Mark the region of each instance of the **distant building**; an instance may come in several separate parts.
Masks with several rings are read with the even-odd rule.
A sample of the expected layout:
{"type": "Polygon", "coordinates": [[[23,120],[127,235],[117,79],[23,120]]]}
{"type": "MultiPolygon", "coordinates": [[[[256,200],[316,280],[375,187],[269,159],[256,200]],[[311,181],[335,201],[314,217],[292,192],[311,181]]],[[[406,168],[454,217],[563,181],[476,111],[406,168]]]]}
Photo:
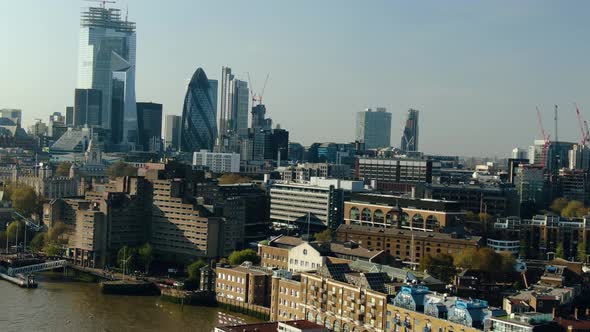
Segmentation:
{"type": "Polygon", "coordinates": [[[10,120],[16,125],[22,125],[22,110],[18,109],[0,109],[0,118],[6,118],[10,120]]]}
{"type": "Polygon", "coordinates": [[[271,202],[270,213],[271,220],[277,227],[291,227],[297,225],[301,227],[307,225],[309,215],[309,223],[315,227],[320,226],[335,229],[341,223],[343,206],[345,198],[352,192],[363,190],[362,182],[358,181],[350,181],[335,179],[312,178],[309,183],[273,183],[270,189],[270,198],[271,202]]]}
{"type": "Polygon", "coordinates": [[[177,150],[179,149],[180,141],[181,128],[182,118],[181,116],[173,115],[167,115],[165,123],[165,145],[166,149],[172,149],[177,150]]]}
{"type": "Polygon", "coordinates": [[[527,159],[528,157],[528,150],[516,147],[516,148],[513,149],[511,153],[511,158],[514,159],[527,159]]]}
{"type": "Polygon", "coordinates": [[[183,109],[181,131],[181,150],[184,152],[192,152],[199,151],[203,149],[212,150],[217,136],[216,111],[216,102],[217,92],[212,90],[216,88],[210,81],[202,68],[198,68],[195,72],[188,86],[183,109]]]}
{"type": "Polygon", "coordinates": [[[423,197],[442,200],[458,201],[464,210],[476,213],[484,212],[490,215],[507,216],[519,214],[518,194],[517,190],[513,186],[503,185],[456,184],[452,185],[442,184],[427,184],[425,187],[425,193],[423,197]]]}
{"type": "Polygon", "coordinates": [[[527,165],[521,164],[518,168],[516,178],[516,187],[518,191],[519,199],[520,203],[529,201],[530,202],[534,202],[538,204],[543,204],[543,192],[545,181],[544,169],[542,167],[534,165],[527,165]]]}
{"type": "Polygon", "coordinates": [[[75,89],[74,118],[74,126],[98,127],[102,126],[102,118],[103,108],[102,104],[103,100],[102,95],[102,91],[97,89],[75,89]]]}
{"type": "Polygon", "coordinates": [[[303,161],[305,157],[305,148],[299,143],[294,142],[290,142],[288,148],[288,159],[291,161],[303,161]]]}
{"type": "Polygon", "coordinates": [[[407,113],[406,123],[404,129],[402,136],[400,147],[402,151],[410,152],[419,151],[419,110],[410,109],[407,113]]]}
{"type": "Polygon", "coordinates": [[[72,106],[67,106],[65,112],[65,120],[66,126],[70,127],[74,125],[74,107],[72,106]]]}
{"type": "Polygon", "coordinates": [[[346,179],[351,177],[351,171],[349,166],[341,164],[341,165],[326,163],[303,163],[293,166],[285,167],[278,170],[281,174],[282,180],[286,181],[303,182],[310,181],[312,177],[319,177],[341,179],[346,179]]]}
{"type": "Polygon", "coordinates": [[[162,131],[162,104],[153,103],[149,102],[150,103],[137,102],[137,110],[138,124],[139,132],[138,130],[139,145],[142,146],[144,151],[160,151],[156,147],[160,146],[162,131]]]}
{"type": "Polygon", "coordinates": [[[239,173],[240,169],[240,155],[235,153],[230,153],[210,152],[206,150],[201,150],[201,151],[193,153],[193,166],[205,166],[213,172],[218,173],[239,173]]]}
{"type": "Polygon", "coordinates": [[[409,191],[410,184],[425,183],[436,183],[440,173],[440,162],[431,160],[408,158],[381,158],[359,157],[357,159],[355,172],[356,177],[363,180],[365,184],[370,185],[379,190],[409,191]]]}
{"type": "Polygon", "coordinates": [[[387,112],[385,108],[377,108],[376,111],[369,109],[357,113],[356,122],[356,139],[359,141],[364,142],[366,149],[371,149],[389,147],[391,144],[391,113],[387,112]]]}

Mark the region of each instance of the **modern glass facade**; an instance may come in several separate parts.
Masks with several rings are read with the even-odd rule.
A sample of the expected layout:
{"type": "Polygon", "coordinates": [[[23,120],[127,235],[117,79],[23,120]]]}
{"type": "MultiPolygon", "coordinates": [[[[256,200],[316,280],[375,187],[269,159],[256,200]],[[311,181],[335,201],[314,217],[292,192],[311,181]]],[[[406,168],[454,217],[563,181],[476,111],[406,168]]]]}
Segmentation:
{"type": "Polygon", "coordinates": [[[418,143],[419,133],[418,120],[419,112],[418,110],[410,109],[407,114],[406,124],[403,133],[400,146],[400,150],[411,152],[418,151],[418,143]]]}
{"type": "Polygon", "coordinates": [[[102,106],[102,93],[100,90],[92,89],[75,89],[75,101],[73,113],[73,126],[85,126],[92,127],[101,126],[102,106]]]}
{"type": "Polygon", "coordinates": [[[189,84],[185,98],[182,117],[181,138],[181,151],[186,152],[193,152],[203,150],[212,150],[217,136],[216,111],[216,100],[217,92],[213,90],[217,84],[212,84],[202,68],[198,68],[194,74],[189,84]]]}
{"type": "Polygon", "coordinates": [[[162,104],[147,102],[137,102],[138,124],[139,130],[138,134],[139,138],[139,143],[143,148],[144,151],[155,151],[161,139],[162,125],[162,104]]]}
{"type": "Polygon", "coordinates": [[[171,149],[178,150],[180,142],[181,125],[181,121],[182,117],[175,115],[167,115],[165,123],[165,145],[166,149],[171,149]]]}
{"type": "Polygon", "coordinates": [[[136,35],[135,28],[135,23],[126,20],[122,20],[120,10],[112,8],[90,7],[82,13],[79,44],[78,88],[85,89],[96,89],[102,91],[102,104],[101,127],[110,129],[113,124],[119,125],[119,121],[113,121],[113,85],[114,79],[125,82],[124,96],[122,140],[125,142],[132,141],[132,137],[137,134],[137,120],[135,96],[136,35]]]}
{"type": "Polygon", "coordinates": [[[391,119],[392,121],[391,113],[387,112],[385,108],[377,108],[376,111],[369,109],[357,113],[356,136],[357,141],[365,143],[365,148],[368,149],[383,148],[391,146],[390,138],[391,140],[391,119]]]}

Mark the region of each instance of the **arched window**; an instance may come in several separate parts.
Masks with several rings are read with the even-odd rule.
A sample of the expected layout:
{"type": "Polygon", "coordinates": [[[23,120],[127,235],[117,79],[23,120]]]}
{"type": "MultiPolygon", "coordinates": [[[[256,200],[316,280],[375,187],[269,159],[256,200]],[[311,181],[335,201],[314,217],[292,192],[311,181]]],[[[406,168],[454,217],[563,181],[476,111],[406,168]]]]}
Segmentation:
{"type": "Polygon", "coordinates": [[[340,327],[340,323],[339,321],[335,321],[334,323],[333,330],[335,332],[339,332],[341,331],[340,327]]]}
{"type": "Polygon", "coordinates": [[[409,218],[410,219],[408,214],[404,212],[402,212],[401,217],[401,222],[402,226],[406,226],[408,227],[410,226],[409,222],[409,218]]]}
{"type": "Polygon", "coordinates": [[[359,212],[358,208],[354,207],[352,207],[349,212],[349,218],[352,220],[359,220],[359,212]]]}
{"type": "Polygon", "coordinates": [[[344,324],[343,325],[343,332],[350,332],[350,328],[346,323],[344,324]]]}
{"type": "Polygon", "coordinates": [[[384,215],[382,211],[378,209],[374,211],[373,218],[373,222],[378,223],[383,223],[384,221],[384,215]]]}
{"type": "Polygon", "coordinates": [[[308,311],[307,319],[308,321],[313,322],[314,318],[314,314],[310,311],[309,313],[308,311]]]}
{"type": "Polygon", "coordinates": [[[363,221],[371,221],[371,212],[368,208],[364,208],[362,211],[362,214],[361,219],[363,221]]]}
{"type": "Polygon", "coordinates": [[[325,323],[324,325],[326,328],[331,330],[332,329],[332,325],[328,317],[325,318],[325,323]]]}
{"type": "Polygon", "coordinates": [[[423,228],[424,226],[424,219],[421,214],[416,213],[412,218],[412,227],[415,228],[423,228]]]}
{"type": "Polygon", "coordinates": [[[433,215],[429,215],[426,220],[426,228],[432,230],[438,229],[440,226],[440,225],[437,218],[433,215]]]}
{"type": "Polygon", "coordinates": [[[316,323],[322,325],[323,320],[322,319],[321,315],[318,313],[316,317],[316,323]]]}
{"type": "Polygon", "coordinates": [[[398,216],[396,212],[392,211],[391,211],[386,214],[386,223],[389,224],[393,224],[397,222],[398,216]]]}

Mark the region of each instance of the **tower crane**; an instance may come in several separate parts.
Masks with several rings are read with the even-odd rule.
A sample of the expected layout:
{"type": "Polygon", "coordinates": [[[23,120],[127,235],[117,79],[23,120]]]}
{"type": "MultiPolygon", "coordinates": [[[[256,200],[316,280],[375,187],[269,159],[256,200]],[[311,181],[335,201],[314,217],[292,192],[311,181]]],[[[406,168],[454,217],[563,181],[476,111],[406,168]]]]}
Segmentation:
{"type": "Polygon", "coordinates": [[[587,143],[589,138],[588,135],[587,131],[588,131],[587,123],[586,121],[582,119],[580,111],[578,106],[575,102],[574,104],[576,109],[576,114],[582,137],[580,144],[581,146],[585,146],[587,143]]]}
{"type": "Polygon", "coordinates": [[[259,103],[257,104],[262,104],[262,100],[264,93],[269,77],[270,73],[267,73],[267,75],[262,89],[260,93],[256,94],[254,91],[253,86],[251,82],[251,78],[249,72],[247,72],[249,86],[250,88],[252,103],[253,107],[257,101],[259,103]]]}
{"type": "Polygon", "coordinates": [[[544,170],[546,167],[546,161],[547,149],[550,143],[550,135],[547,135],[544,129],[540,112],[538,108],[538,106],[536,109],[537,113],[539,129],[540,129],[543,139],[544,142],[542,150],[542,156],[541,165],[544,170]]]}

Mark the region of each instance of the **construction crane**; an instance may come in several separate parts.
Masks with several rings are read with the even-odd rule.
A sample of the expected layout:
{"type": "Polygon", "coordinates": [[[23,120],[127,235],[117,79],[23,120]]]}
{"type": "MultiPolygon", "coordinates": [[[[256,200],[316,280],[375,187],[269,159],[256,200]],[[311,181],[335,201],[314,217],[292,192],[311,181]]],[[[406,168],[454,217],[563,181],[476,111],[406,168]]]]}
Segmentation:
{"type": "Polygon", "coordinates": [[[263,87],[260,93],[256,94],[254,90],[249,72],[247,72],[249,86],[250,88],[251,97],[252,101],[252,106],[254,106],[257,101],[259,105],[262,104],[262,100],[264,93],[269,77],[270,73],[267,74],[263,87]]]}
{"type": "Polygon", "coordinates": [[[116,2],[117,1],[100,0],[85,0],[83,1],[91,2],[100,3],[102,4],[102,8],[105,9],[107,3],[110,4],[115,4],[116,2]]]}
{"type": "Polygon", "coordinates": [[[588,135],[587,131],[588,129],[586,121],[582,119],[580,111],[578,106],[575,102],[574,104],[576,109],[576,114],[579,126],[581,131],[582,137],[580,144],[581,146],[585,146],[587,144],[588,140],[588,135]]]}
{"type": "Polygon", "coordinates": [[[550,135],[547,135],[544,129],[540,112],[538,108],[538,106],[536,109],[537,113],[539,128],[540,128],[544,143],[543,145],[542,154],[541,166],[544,170],[546,167],[546,161],[547,149],[550,143],[550,135]]]}

